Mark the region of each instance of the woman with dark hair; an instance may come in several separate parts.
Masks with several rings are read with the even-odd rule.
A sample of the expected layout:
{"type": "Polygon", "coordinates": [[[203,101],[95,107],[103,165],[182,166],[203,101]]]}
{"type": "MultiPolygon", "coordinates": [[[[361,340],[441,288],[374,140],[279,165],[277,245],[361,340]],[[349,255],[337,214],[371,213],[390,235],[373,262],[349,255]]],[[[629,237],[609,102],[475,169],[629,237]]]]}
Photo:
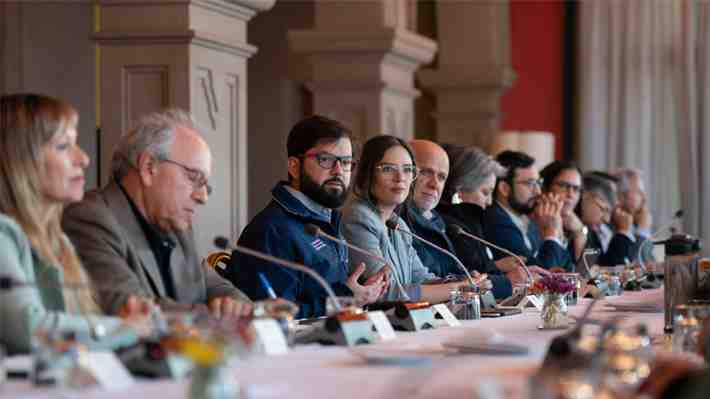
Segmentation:
{"type": "Polygon", "coordinates": [[[576,165],[571,162],[558,160],[551,163],[541,170],[540,175],[543,180],[542,189],[543,193],[551,193],[556,194],[563,200],[563,206],[561,212],[563,225],[564,237],[566,239],[570,255],[575,263],[579,260],[585,248],[587,241],[588,229],[576,214],[575,210],[581,198],[582,186],[582,172],[576,165]]]}
{"type": "Polygon", "coordinates": [[[67,103],[50,97],[31,94],[17,94],[0,97],[0,275],[18,283],[18,287],[0,292],[0,344],[5,345],[10,353],[25,353],[30,351],[33,338],[38,334],[50,334],[58,332],[72,332],[83,342],[102,347],[113,347],[135,343],[139,330],[148,333],[147,305],[132,297],[122,311],[123,319],[101,316],[91,284],[71,243],[61,228],[61,217],[66,204],[81,200],[84,193],[84,172],[90,160],[77,144],[77,111],[67,103]]]}
{"type": "MultiPolygon", "coordinates": [[[[466,282],[424,285],[422,283],[436,278],[421,262],[412,244],[412,237],[405,233],[388,228],[386,224],[390,220],[397,224],[401,230],[409,231],[409,227],[396,213],[397,208],[407,200],[412,183],[417,176],[417,170],[412,152],[407,143],[396,137],[384,135],[372,138],[364,145],[353,188],[354,196],[343,211],[344,235],[348,241],[384,258],[392,268],[387,299],[394,300],[424,300],[434,303],[448,300],[451,290],[467,284],[466,282]]],[[[385,266],[375,260],[352,253],[350,261],[351,269],[363,262],[368,266],[367,275],[372,275],[385,266]]]]}

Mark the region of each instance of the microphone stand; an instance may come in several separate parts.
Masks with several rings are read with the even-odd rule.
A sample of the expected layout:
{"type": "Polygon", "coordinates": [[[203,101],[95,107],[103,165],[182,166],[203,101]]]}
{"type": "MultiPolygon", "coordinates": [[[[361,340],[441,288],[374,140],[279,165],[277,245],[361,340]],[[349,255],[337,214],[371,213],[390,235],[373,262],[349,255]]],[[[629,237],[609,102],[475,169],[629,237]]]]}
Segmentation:
{"type": "Polygon", "coordinates": [[[449,251],[409,231],[400,228],[399,224],[395,221],[390,219],[386,223],[387,227],[392,230],[407,234],[408,235],[445,254],[449,257],[454,260],[458,267],[463,271],[467,278],[471,286],[475,288],[479,288],[479,284],[475,282],[469,272],[456,256],[449,251]]]}
{"type": "Polygon", "coordinates": [[[302,272],[311,277],[325,290],[336,310],[334,314],[330,315],[323,321],[314,323],[312,328],[297,336],[296,340],[300,343],[308,343],[317,342],[326,345],[330,344],[351,346],[361,344],[371,343],[375,341],[372,322],[365,313],[358,309],[344,309],[342,305],[327,281],[316,272],[304,265],[280,258],[236,244],[231,244],[225,237],[217,237],[214,244],[223,249],[229,249],[297,271],[302,272]]]}

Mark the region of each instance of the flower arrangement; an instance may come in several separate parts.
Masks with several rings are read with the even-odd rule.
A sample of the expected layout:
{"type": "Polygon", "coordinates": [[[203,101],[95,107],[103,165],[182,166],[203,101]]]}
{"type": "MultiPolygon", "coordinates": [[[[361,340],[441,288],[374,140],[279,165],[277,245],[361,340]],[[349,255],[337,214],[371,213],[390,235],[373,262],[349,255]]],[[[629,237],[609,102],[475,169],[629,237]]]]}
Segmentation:
{"type": "Polygon", "coordinates": [[[549,275],[544,276],[536,281],[531,290],[536,293],[542,293],[563,295],[574,291],[576,288],[575,284],[567,279],[562,275],[553,273],[549,275]]]}

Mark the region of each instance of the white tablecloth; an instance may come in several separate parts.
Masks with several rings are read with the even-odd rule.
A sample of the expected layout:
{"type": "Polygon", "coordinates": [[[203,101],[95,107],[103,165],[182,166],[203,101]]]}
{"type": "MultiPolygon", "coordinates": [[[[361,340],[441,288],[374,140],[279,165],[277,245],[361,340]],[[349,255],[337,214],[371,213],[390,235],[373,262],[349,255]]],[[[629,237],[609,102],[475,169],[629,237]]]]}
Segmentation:
{"type": "MultiPolygon", "coordinates": [[[[538,330],[540,314],[529,308],[521,315],[475,321],[463,321],[461,327],[447,327],[415,333],[399,333],[396,340],[360,347],[355,350],[379,351],[406,350],[432,358],[431,362],[423,367],[379,366],[368,365],[361,357],[344,347],[300,346],[285,355],[256,358],[240,363],[234,373],[247,398],[335,398],[339,399],[390,398],[440,398],[444,397],[473,398],[478,389],[497,392],[504,398],[526,396],[528,376],[539,366],[550,340],[562,332],[538,330]],[[448,352],[441,346],[442,342],[467,334],[479,335],[492,329],[509,340],[528,346],[530,350],[528,354],[520,356],[461,355],[448,352]]],[[[141,381],[133,387],[123,391],[111,392],[92,390],[77,392],[46,388],[33,388],[26,382],[11,381],[0,387],[0,397],[25,398],[140,398],[168,399],[187,397],[188,381],[141,381]]],[[[662,301],[662,290],[625,293],[622,297],[613,297],[600,301],[592,315],[595,320],[606,320],[618,314],[604,303],[662,301]]],[[[645,323],[653,336],[661,336],[663,332],[663,313],[628,313],[624,323],[630,324],[645,323]]],[[[579,316],[588,300],[582,300],[579,305],[570,308],[570,314],[579,316]]]]}

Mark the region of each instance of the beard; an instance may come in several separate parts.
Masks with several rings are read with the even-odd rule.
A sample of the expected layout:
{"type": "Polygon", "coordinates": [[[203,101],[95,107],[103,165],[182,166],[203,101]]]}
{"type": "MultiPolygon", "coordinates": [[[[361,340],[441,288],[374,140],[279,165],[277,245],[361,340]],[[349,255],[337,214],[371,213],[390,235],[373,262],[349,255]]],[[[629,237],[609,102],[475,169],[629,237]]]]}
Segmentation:
{"type": "Polygon", "coordinates": [[[512,194],[509,200],[509,204],[512,209],[517,212],[521,214],[526,215],[532,213],[536,205],[536,201],[535,198],[528,200],[530,201],[524,202],[518,201],[517,196],[515,191],[513,189],[512,194]]]}
{"type": "Polygon", "coordinates": [[[333,177],[325,181],[320,185],[313,180],[304,171],[301,167],[300,174],[300,191],[306,196],[323,206],[330,209],[338,208],[343,205],[347,197],[348,193],[346,185],[340,177],[333,177]],[[333,182],[338,182],[341,186],[340,190],[327,184],[333,182]]]}

